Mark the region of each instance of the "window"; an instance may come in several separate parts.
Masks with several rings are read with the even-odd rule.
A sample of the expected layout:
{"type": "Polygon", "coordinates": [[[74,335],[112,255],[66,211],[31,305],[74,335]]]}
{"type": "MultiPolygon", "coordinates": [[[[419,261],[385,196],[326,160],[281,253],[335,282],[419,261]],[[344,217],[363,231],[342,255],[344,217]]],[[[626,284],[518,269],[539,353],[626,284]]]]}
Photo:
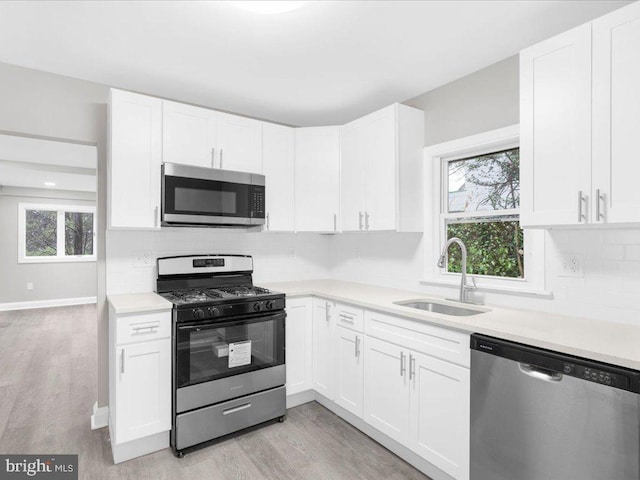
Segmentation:
{"type": "MultiPolygon", "coordinates": [[[[515,278],[524,278],[524,258],[523,233],[519,223],[519,147],[454,160],[443,160],[446,164],[443,169],[443,183],[447,197],[445,207],[441,217],[444,236],[447,240],[454,237],[460,238],[465,244],[468,252],[467,263],[467,272],[471,274],[515,278]]],[[[448,254],[447,271],[460,273],[461,269],[461,254],[459,249],[451,248],[448,254]]]]}
{"type": "Polygon", "coordinates": [[[95,252],[95,234],[96,228],[95,207],[64,205],[36,204],[19,204],[19,262],[24,263],[56,262],[73,261],[94,261],[96,257],[95,252]]]}
{"type": "Polygon", "coordinates": [[[438,268],[437,260],[447,240],[454,237],[461,238],[467,249],[467,273],[475,277],[480,290],[549,295],[544,290],[544,231],[523,231],[519,223],[520,185],[519,129],[517,125],[425,148],[425,191],[433,193],[426,197],[425,227],[432,227],[433,235],[425,251],[425,283],[459,285],[461,268],[461,251],[456,245],[449,246],[445,268],[438,268]]]}

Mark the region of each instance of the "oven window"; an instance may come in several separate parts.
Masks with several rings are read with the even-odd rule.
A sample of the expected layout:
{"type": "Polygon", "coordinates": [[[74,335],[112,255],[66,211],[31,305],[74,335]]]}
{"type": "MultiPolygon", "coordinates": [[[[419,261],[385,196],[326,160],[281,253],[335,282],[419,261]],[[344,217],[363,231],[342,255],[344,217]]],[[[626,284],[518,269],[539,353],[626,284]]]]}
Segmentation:
{"type": "Polygon", "coordinates": [[[273,366],[284,364],[284,313],[220,323],[209,323],[182,325],[177,327],[177,383],[178,388],[273,366]]]}
{"type": "Polygon", "coordinates": [[[207,190],[192,188],[177,187],[175,190],[175,209],[179,211],[188,211],[197,208],[198,211],[215,214],[235,214],[237,210],[237,193],[234,191],[212,190],[207,190]]]}

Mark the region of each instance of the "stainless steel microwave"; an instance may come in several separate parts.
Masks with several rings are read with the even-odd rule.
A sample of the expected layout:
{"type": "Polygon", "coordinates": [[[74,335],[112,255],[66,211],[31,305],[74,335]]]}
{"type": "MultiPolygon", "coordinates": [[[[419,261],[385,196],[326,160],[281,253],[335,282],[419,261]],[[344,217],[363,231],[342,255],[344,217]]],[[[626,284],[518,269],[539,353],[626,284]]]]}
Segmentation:
{"type": "Polygon", "coordinates": [[[162,226],[224,226],[247,227],[265,224],[265,177],[258,174],[166,163],[162,167],[162,226]]]}

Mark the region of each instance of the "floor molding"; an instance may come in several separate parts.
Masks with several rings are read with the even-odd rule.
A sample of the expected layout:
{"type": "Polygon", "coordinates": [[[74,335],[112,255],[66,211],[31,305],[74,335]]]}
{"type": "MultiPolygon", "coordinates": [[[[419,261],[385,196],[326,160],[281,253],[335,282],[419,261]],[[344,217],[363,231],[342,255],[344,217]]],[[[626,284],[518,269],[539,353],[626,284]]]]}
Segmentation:
{"type": "Polygon", "coordinates": [[[31,309],[65,306],[89,304],[96,303],[96,296],[92,297],[84,297],[74,298],[56,299],[20,302],[0,303],[0,311],[5,311],[31,309]]]}
{"type": "Polygon", "coordinates": [[[93,406],[93,413],[91,417],[91,429],[94,430],[102,428],[108,426],[109,414],[109,407],[107,406],[99,407],[96,401],[93,406]]]}

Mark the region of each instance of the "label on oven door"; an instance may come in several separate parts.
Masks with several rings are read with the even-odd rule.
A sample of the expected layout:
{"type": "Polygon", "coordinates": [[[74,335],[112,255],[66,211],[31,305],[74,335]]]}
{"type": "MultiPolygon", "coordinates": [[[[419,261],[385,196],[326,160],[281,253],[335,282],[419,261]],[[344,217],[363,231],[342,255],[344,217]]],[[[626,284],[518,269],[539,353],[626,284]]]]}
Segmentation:
{"type": "Polygon", "coordinates": [[[251,364],[251,340],[241,342],[231,343],[228,344],[229,348],[228,353],[229,358],[228,365],[229,368],[237,367],[251,364]]]}

